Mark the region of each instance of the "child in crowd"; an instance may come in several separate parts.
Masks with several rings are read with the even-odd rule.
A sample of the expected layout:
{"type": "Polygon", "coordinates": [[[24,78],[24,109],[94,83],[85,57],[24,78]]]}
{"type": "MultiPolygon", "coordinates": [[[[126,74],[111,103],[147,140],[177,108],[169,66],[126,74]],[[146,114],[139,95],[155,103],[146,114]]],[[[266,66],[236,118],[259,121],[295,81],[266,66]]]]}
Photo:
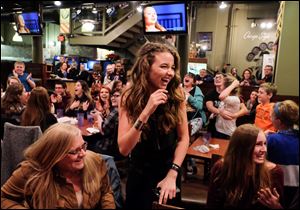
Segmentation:
{"type": "Polygon", "coordinates": [[[294,102],[290,100],[286,100],[284,101],[275,103],[273,110],[272,117],[272,121],[275,128],[278,129],[278,133],[271,133],[267,136],[268,160],[280,165],[284,172],[284,207],[289,207],[292,200],[291,200],[295,195],[299,186],[299,130],[295,130],[293,126],[299,124],[299,109],[298,105],[294,102]]]}
{"type": "MultiPolygon", "coordinates": [[[[241,107],[241,103],[239,97],[237,96],[238,92],[239,82],[235,77],[228,75],[224,78],[224,87],[225,89],[220,93],[219,97],[221,101],[221,102],[218,109],[221,111],[225,111],[229,112],[233,114],[238,112],[239,111],[241,107]],[[226,87],[230,87],[229,89],[226,87]]],[[[227,139],[229,139],[232,134],[236,128],[236,118],[228,119],[223,118],[221,115],[217,115],[216,124],[217,137],[227,139]]]]}
{"type": "Polygon", "coordinates": [[[274,84],[270,83],[264,83],[260,85],[258,92],[258,100],[259,104],[256,108],[255,125],[260,128],[264,131],[270,130],[272,131],[276,131],[276,129],[272,123],[271,116],[272,110],[273,112],[273,105],[275,104],[270,102],[271,98],[277,93],[277,88],[274,84]]]}
{"type": "Polygon", "coordinates": [[[12,72],[13,73],[8,76],[14,76],[18,78],[24,86],[26,91],[26,92],[30,92],[32,89],[36,87],[36,85],[32,78],[32,74],[30,73],[25,72],[25,63],[21,61],[16,61],[14,64],[14,68],[12,72]]]}

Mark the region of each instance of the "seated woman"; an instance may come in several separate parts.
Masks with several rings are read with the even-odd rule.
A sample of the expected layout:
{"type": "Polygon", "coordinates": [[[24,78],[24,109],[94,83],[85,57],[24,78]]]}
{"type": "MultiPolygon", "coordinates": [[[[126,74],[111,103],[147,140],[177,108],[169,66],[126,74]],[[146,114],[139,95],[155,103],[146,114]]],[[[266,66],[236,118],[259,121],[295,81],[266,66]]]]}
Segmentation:
{"type": "Polygon", "coordinates": [[[203,124],[205,124],[206,120],[206,116],[203,110],[203,102],[204,96],[201,90],[198,86],[195,85],[195,77],[193,74],[189,73],[185,75],[183,83],[183,87],[185,92],[186,99],[187,115],[188,121],[189,121],[197,117],[203,118],[202,119],[203,124]]]}
{"type": "Polygon", "coordinates": [[[118,105],[120,100],[121,92],[116,90],[111,92],[111,98],[110,96],[112,106],[109,114],[104,120],[100,112],[96,112],[95,116],[94,114],[95,121],[97,121],[98,128],[100,132],[100,135],[97,135],[97,139],[93,151],[103,154],[106,154],[114,157],[115,160],[123,159],[124,158],[120,153],[118,147],[117,139],[118,133],[118,126],[119,122],[118,117],[118,105]]]}
{"type": "Polygon", "coordinates": [[[107,86],[103,85],[102,86],[100,90],[99,96],[99,100],[96,101],[96,105],[95,106],[96,110],[100,112],[102,118],[105,119],[108,115],[110,112],[111,103],[110,100],[110,93],[111,89],[107,86]]]}
{"type": "Polygon", "coordinates": [[[290,100],[286,100],[284,101],[275,103],[273,110],[272,117],[272,122],[275,127],[279,131],[276,133],[269,133],[267,136],[267,144],[268,152],[267,159],[277,164],[280,164],[284,171],[284,202],[283,207],[288,208],[299,187],[299,130],[294,129],[295,125],[299,124],[299,109],[298,105],[294,102],[290,100]]]}
{"type": "Polygon", "coordinates": [[[17,84],[12,84],[7,87],[5,94],[1,100],[1,139],[3,139],[3,135],[4,127],[5,122],[9,122],[16,125],[19,125],[21,121],[21,116],[25,108],[25,105],[27,101],[27,95],[25,91],[24,86],[20,83],[15,83],[17,84]]]}
{"type": "Polygon", "coordinates": [[[40,127],[43,132],[49,127],[53,124],[57,123],[57,120],[55,116],[50,112],[51,106],[50,100],[49,97],[47,90],[43,87],[39,86],[40,87],[37,87],[32,90],[30,95],[25,109],[21,117],[21,125],[24,126],[40,126],[40,127]]]}
{"type": "Polygon", "coordinates": [[[257,85],[257,84],[253,75],[252,76],[252,71],[249,69],[245,69],[242,74],[242,78],[240,82],[240,86],[253,86],[257,85]]]}
{"type": "Polygon", "coordinates": [[[76,82],[75,87],[75,95],[70,101],[70,102],[65,111],[65,115],[73,117],[76,117],[78,112],[81,112],[85,114],[85,118],[87,118],[87,113],[94,109],[94,103],[90,93],[89,87],[87,83],[88,82],[82,81],[84,80],[80,80],[76,82]]]}
{"type": "Polygon", "coordinates": [[[272,191],[276,190],[279,194],[273,197],[274,201],[282,203],[283,187],[283,172],[280,166],[266,160],[267,149],[266,144],[266,138],[264,132],[251,124],[244,124],[237,128],[232,135],[226,152],[224,158],[215,163],[211,170],[210,182],[207,199],[207,207],[215,209],[258,209],[271,208],[270,203],[266,204],[258,194],[262,190],[272,191]]]}
{"type": "Polygon", "coordinates": [[[249,99],[247,100],[246,104],[245,104],[248,111],[244,116],[237,118],[236,125],[237,123],[237,127],[238,126],[242,124],[250,123],[253,124],[255,120],[256,110],[256,108],[258,104],[257,96],[258,92],[257,90],[253,90],[250,95],[249,99]]]}
{"type": "Polygon", "coordinates": [[[58,77],[63,78],[68,78],[70,77],[68,71],[68,67],[67,63],[61,63],[60,67],[57,72],[58,73],[56,73],[58,77]]]}
{"type": "Polygon", "coordinates": [[[92,209],[96,208],[101,209],[111,209],[115,208],[113,193],[110,184],[106,165],[104,160],[98,155],[90,151],[86,151],[87,145],[83,140],[80,130],[72,125],[57,123],[46,130],[44,134],[33,144],[26,149],[24,154],[25,159],[1,188],[1,208],[53,209],[57,208],[66,209],[73,209],[77,208],[92,209]]]}

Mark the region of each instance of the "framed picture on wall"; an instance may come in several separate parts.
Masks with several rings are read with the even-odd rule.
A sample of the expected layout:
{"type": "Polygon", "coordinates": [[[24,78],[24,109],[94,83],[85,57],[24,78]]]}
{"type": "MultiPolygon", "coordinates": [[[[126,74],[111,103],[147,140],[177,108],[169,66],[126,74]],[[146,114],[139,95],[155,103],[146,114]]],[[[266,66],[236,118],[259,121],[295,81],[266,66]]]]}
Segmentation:
{"type": "Polygon", "coordinates": [[[197,35],[197,41],[200,45],[200,48],[205,51],[211,51],[212,49],[212,42],[213,32],[198,32],[197,35]]]}

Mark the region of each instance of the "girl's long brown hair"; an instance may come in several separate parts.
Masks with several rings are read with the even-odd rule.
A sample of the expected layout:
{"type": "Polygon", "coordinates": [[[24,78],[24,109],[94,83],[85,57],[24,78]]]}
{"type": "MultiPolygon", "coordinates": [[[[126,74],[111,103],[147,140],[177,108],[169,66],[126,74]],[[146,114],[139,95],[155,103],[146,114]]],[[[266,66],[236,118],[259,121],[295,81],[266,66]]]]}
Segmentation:
{"type": "Polygon", "coordinates": [[[46,118],[46,114],[50,112],[50,103],[49,96],[47,91],[44,87],[38,86],[40,87],[37,87],[32,90],[25,109],[23,115],[22,113],[21,125],[26,126],[39,126],[42,120],[46,118]]]}
{"type": "Polygon", "coordinates": [[[229,145],[224,157],[224,159],[221,173],[216,177],[214,181],[221,183],[221,188],[225,191],[226,197],[226,202],[232,205],[236,206],[242,196],[246,194],[251,188],[256,192],[261,188],[267,187],[271,187],[271,182],[269,172],[265,163],[261,164],[255,164],[253,160],[253,153],[256,143],[258,135],[260,131],[257,127],[251,124],[245,124],[238,127],[235,131],[231,137],[229,145]]]}
{"type": "Polygon", "coordinates": [[[130,72],[130,79],[131,79],[129,87],[122,93],[121,104],[127,111],[128,117],[131,121],[131,122],[135,122],[146,105],[151,93],[149,89],[149,75],[150,69],[155,60],[155,55],[158,53],[167,52],[173,55],[174,59],[175,71],[175,75],[169,83],[167,87],[168,92],[169,96],[167,104],[160,105],[162,109],[164,114],[159,117],[158,121],[159,123],[158,128],[161,128],[164,133],[166,133],[172,129],[176,127],[177,123],[182,121],[178,116],[179,109],[180,103],[184,101],[183,93],[179,86],[181,80],[179,70],[180,62],[180,58],[177,51],[171,46],[167,44],[157,43],[150,43],[143,45],[138,54],[137,59],[133,67],[130,72]]]}

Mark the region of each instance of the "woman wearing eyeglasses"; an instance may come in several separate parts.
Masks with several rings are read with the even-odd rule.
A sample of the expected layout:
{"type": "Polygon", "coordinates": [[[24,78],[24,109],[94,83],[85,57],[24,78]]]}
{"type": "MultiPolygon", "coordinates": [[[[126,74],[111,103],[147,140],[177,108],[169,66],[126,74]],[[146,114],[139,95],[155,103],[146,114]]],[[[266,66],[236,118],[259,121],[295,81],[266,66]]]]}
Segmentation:
{"type": "Polygon", "coordinates": [[[74,126],[66,124],[57,123],[46,130],[44,134],[33,144],[26,149],[24,154],[25,159],[14,172],[1,189],[1,208],[20,208],[43,209],[53,209],[57,208],[70,209],[78,208],[91,209],[97,208],[110,209],[115,208],[113,193],[111,189],[105,162],[99,155],[90,151],[86,151],[87,145],[83,140],[80,130],[74,126]]]}

